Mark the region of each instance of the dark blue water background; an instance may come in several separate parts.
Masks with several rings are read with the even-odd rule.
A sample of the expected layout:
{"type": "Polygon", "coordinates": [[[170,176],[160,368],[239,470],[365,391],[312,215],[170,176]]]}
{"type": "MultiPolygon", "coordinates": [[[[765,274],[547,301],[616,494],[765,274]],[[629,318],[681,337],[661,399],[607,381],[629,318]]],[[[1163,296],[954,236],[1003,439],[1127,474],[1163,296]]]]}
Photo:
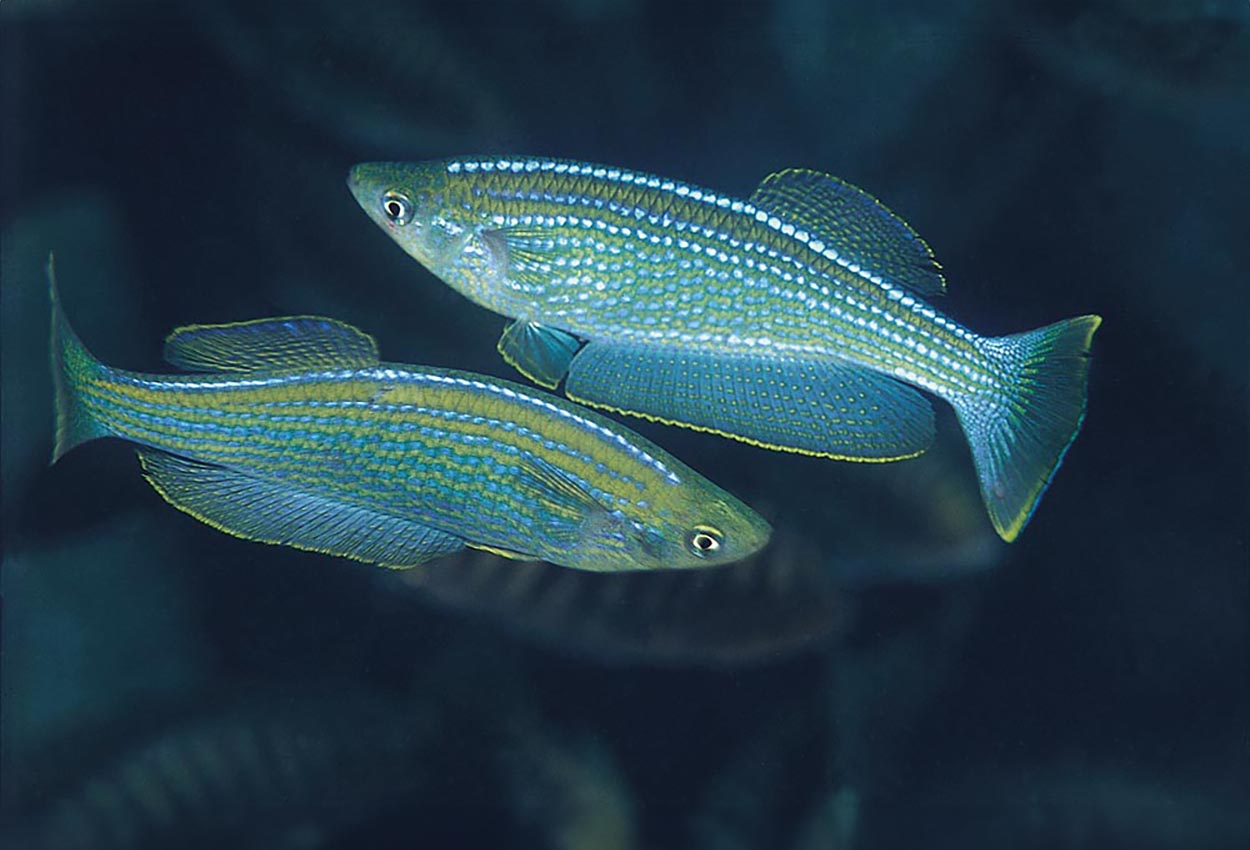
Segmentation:
{"type": "Polygon", "coordinates": [[[7,840],[35,847],[281,846],[654,848],[1241,847],[1250,839],[1250,560],[1247,549],[1250,119],[1250,12],[1243,0],[1132,4],[1108,0],[761,4],[608,0],[431,4],[57,2],[0,4],[3,383],[3,827],[7,840]],[[685,431],[628,423],[766,512],[793,543],[744,589],[725,583],[566,587],[526,597],[490,584],[438,595],[366,566],[232,539],[171,509],[143,483],[130,447],[108,441],[80,448],[53,469],[43,264],[55,249],[65,305],[87,344],[108,363],[159,372],[161,339],[175,325],[302,313],[330,314],[376,334],[386,358],[514,377],[493,350],[504,321],[471,305],[407,259],[358,209],[343,183],[352,162],[481,153],[567,156],[645,169],[745,197],[764,174],[791,165],[830,171],[867,188],[903,215],[933,246],[948,273],[947,311],[982,334],[1012,333],[1080,313],[1100,312],[1087,423],[1027,532],[1010,548],[986,540],[963,443],[944,412],[940,465],[921,474],[783,456],[685,431]]]}

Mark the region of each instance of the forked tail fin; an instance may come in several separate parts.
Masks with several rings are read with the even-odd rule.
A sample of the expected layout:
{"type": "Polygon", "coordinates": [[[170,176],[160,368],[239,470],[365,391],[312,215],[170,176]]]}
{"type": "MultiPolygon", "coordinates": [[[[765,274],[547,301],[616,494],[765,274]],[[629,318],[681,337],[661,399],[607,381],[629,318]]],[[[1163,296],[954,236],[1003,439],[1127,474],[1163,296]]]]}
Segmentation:
{"type": "Polygon", "coordinates": [[[994,527],[1004,540],[1013,541],[1025,527],[1081,426],[1085,414],[1089,345],[1102,320],[1098,315],[1071,318],[1033,331],[985,340],[984,351],[997,361],[1007,378],[1001,394],[973,396],[955,402],[956,412],[971,446],[982,495],[994,527]]]}
{"type": "Polygon", "coordinates": [[[52,457],[53,464],[64,454],[80,443],[109,434],[107,428],[82,404],[81,391],[84,384],[103,371],[104,367],[87,350],[69,324],[61,307],[57,290],[53,258],[49,256],[48,275],[51,309],[51,363],[55,394],[55,442],[52,457]]]}

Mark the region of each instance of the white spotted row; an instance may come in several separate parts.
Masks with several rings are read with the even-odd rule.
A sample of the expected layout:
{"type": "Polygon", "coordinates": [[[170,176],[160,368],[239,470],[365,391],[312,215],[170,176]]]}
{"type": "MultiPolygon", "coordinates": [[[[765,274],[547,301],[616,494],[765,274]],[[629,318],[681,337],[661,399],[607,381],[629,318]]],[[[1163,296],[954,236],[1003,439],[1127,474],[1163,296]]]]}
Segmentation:
{"type": "MultiPolygon", "coordinates": [[[[933,344],[932,358],[971,377],[975,371],[967,364],[954,360],[964,355],[928,330],[884,311],[879,307],[830,288],[816,279],[809,280],[784,268],[755,261],[749,256],[743,258],[681,237],[645,231],[641,228],[611,224],[602,219],[572,215],[543,216],[530,214],[508,216],[497,214],[491,217],[496,227],[514,227],[518,225],[566,226],[596,229],[610,234],[637,238],[654,245],[673,246],[735,265],[744,261],[748,268],[755,268],[808,288],[826,299],[833,298],[866,315],[880,316],[884,321],[895,324],[906,333],[922,336],[933,344]],[[938,347],[945,349],[947,354],[939,354],[938,347]]],[[[798,260],[757,243],[741,241],[712,229],[637,211],[636,216],[659,228],[672,222],[677,230],[688,229],[697,234],[727,242],[731,248],[764,254],[786,265],[803,268],[798,260]]],[[[887,296],[916,314],[932,321],[964,339],[974,343],[976,335],[899,289],[886,285],[887,296]]],[[[810,307],[820,307],[840,319],[846,319],[874,331],[879,330],[875,320],[844,315],[842,309],[801,292],[795,294],[810,307]]],[[[894,342],[916,347],[918,343],[895,332],[891,335],[894,342]]],[[[566,258],[556,258],[554,266],[570,265],[566,258]]],[[[732,277],[743,279],[740,269],[734,269],[732,277]]],[[[919,342],[918,351],[926,354],[926,346],[919,342]]],[[[774,288],[770,294],[780,297],[782,292],[774,288]]],[[[614,212],[627,212],[611,204],[614,212]]]]}
{"type": "MultiPolygon", "coordinates": [[[[809,248],[851,272],[881,288],[889,299],[896,301],[913,312],[940,325],[961,338],[976,342],[977,336],[880,276],[840,255],[838,251],[800,229],[745,202],[731,199],[673,181],[608,167],[551,160],[501,160],[451,161],[445,167],[450,174],[500,171],[516,173],[542,171],[591,177],[652,188],[697,200],[749,216],[775,230],[806,244],[809,248]]],[[[692,223],[680,222],[609,202],[607,208],[624,215],[632,215],[653,225],[674,226],[679,230],[689,227],[694,232],[728,241],[731,247],[766,252],[770,257],[800,265],[799,261],[762,246],[740,242],[731,236],[692,223]]],[[[537,223],[550,225],[579,224],[629,236],[631,230],[573,216],[534,216],[512,217],[494,216],[496,226],[537,223]]],[[[544,200],[556,202],[575,200],[562,196],[544,196],[544,200]]],[[[660,239],[652,235],[649,240],[658,245],[660,239]]]]}
{"type": "Polygon", "coordinates": [[[530,173],[538,171],[589,177],[657,189],[751,217],[773,229],[808,245],[811,249],[853,273],[887,290],[891,298],[901,298],[905,295],[880,276],[843,256],[834,248],[813,237],[806,231],[785,222],[748,202],[729,198],[675,181],[609,167],[553,160],[498,160],[449,161],[445,167],[449,174],[488,172],[530,173]]]}

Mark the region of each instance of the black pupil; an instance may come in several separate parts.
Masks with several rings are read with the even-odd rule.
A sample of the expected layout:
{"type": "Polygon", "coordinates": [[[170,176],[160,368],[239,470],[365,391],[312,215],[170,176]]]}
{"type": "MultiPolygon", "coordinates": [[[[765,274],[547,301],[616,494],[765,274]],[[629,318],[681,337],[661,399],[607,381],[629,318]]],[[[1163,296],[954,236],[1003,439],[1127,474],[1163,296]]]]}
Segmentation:
{"type": "Polygon", "coordinates": [[[695,536],[694,542],[697,548],[703,551],[707,551],[714,547],[714,540],[709,535],[703,534],[699,534],[695,536]]]}
{"type": "Polygon", "coordinates": [[[387,214],[391,219],[399,219],[403,214],[403,206],[401,202],[394,199],[390,199],[385,202],[384,207],[387,214]]]}

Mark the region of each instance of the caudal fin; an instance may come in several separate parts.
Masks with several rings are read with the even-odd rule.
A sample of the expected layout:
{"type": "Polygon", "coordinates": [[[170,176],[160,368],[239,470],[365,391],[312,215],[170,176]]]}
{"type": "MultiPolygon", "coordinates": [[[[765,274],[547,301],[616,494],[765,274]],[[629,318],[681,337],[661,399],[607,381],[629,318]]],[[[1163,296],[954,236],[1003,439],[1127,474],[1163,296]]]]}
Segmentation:
{"type": "Polygon", "coordinates": [[[1102,319],[1095,314],[1070,319],[1028,332],[985,340],[985,352],[997,360],[1006,375],[1005,388],[1000,395],[970,397],[955,404],[957,415],[970,443],[982,494],[994,528],[1004,540],[1013,541],[1025,527],[1081,426],[1085,413],[1090,342],[1102,319]]]}
{"type": "Polygon", "coordinates": [[[107,428],[92,416],[81,400],[81,387],[105,368],[87,350],[69,324],[61,307],[57,290],[53,259],[50,255],[48,266],[49,291],[51,306],[51,363],[55,394],[55,414],[56,420],[55,443],[52,456],[53,464],[69,450],[83,442],[107,435],[107,428]]]}

